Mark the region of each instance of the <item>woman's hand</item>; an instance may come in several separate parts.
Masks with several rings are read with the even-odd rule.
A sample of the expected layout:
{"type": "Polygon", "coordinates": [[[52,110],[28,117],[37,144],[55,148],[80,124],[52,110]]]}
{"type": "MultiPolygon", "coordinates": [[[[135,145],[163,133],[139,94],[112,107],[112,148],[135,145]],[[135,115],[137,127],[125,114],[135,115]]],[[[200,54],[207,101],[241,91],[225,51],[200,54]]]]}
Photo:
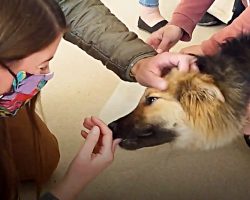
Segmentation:
{"type": "Polygon", "coordinates": [[[113,141],[112,132],[105,123],[94,117],[84,119],[83,126],[90,131],[81,131],[82,136],[86,138],[85,144],[80,148],[80,150],[71,163],[63,179],[52,191],[55,196],[61,200],[71,200],[75,199],[80,192],[85,186],[106,168],[111,164],[114,158],[115,149],[120,141],[120,138],[113,141]]]}

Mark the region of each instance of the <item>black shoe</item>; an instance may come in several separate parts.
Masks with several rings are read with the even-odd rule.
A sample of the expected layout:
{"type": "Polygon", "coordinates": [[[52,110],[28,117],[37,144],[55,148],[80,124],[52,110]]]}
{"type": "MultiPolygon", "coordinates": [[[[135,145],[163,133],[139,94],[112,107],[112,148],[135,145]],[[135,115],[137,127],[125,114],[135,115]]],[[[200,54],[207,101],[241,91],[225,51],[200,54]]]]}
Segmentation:
{"type": "Polygon", "coordinates": [[[165,26],[168,22],[167,20],[163,20],[159,22],[152,27],[151,27],[142,20],[140,16],[138,22],[138,28],[139,28],[147,32],[152,33],[165,26]]]}
{"type": "Polygon", "coordinates": [[[244,135],[244,137],[245,141],[249,148],[250,148],[250,135],[244,135]]]}
{"type": "Polygon", "coordinates": [[[234,20],[235,19],[245,10],[245,6],[243,4],[241,0],[235,0],[233,8],[232,12],[233,10],[233,15],[231,19],[227,24],[231,24],[234,20]]]}
{"type": "Polygon", "coordinates": [[[218,19],[212,15],[206,12],[199,22],[198,25],[203,26],[213,26],[222,24],[224,22],[222,22],[218,19]]]}

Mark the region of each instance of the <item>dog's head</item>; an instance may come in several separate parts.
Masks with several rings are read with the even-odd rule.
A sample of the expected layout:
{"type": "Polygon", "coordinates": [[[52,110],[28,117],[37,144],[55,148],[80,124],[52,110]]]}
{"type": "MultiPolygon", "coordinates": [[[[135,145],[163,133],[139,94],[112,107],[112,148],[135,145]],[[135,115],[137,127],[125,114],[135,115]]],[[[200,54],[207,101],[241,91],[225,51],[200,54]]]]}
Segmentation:
{"type": "Polygon", "coordinates": [[[133,150],[145,147],[153,146],[171,142],[181,147],[190,147],[207,149],[219,146],[232,140],[235,136],[239,126],[234,124],[233,120],[238,121],[229,113],[233,112],[226,102],[223,95],[219,89],[215,84],[211,76],[202,74],[197,72],[190,73],[186,73],[173,69],[166,77],[169,86],[167,90],[163,91],[150,88],[146,89],[144,94],[135,110],[123,117],[108,125],[112,130],[115,138],[122,138],[120,146],[126,149],[133,150]]]}

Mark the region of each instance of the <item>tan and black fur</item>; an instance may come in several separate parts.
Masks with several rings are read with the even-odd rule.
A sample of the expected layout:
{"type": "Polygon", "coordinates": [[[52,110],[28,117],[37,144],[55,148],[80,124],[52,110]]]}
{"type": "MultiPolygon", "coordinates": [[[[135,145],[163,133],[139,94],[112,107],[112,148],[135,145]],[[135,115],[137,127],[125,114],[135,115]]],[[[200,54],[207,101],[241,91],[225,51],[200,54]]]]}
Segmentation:
{"type": "Polygon", "coordinates": [[[113,131],[115,138],[122,138],[121,147],[132,150],[161,144],[170,142],[178,147],[208,149],[215,148],[226,144],[230,142],[238,136],[242,134],[242,129],[246,122],[246,112],[250,97],[250,36],[243,36],[227,42],[221,46],[221,51],[215,55],[211,56],[207,56],[197,57],[197,62],[200,72],[191,72],[185,73],[174,69],[165,77],[168,82],[168,89],[164,91],[156,90],[158,89],[147,88],[136,109],[129,114],[113,122],[109,126],[113,131]]]}

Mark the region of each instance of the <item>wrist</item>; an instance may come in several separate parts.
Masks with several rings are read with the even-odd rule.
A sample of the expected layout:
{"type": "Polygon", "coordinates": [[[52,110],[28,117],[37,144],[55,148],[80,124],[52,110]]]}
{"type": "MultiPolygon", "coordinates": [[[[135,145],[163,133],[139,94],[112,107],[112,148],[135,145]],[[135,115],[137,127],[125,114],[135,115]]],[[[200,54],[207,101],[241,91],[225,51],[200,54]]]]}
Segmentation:
{"type": "Polygon", "coordinates": [[[177,25],[173,24],[171,22],[165,26],[168,26],[170,28],[171,27],[170,31],[171,29],[175,35],[176,39],[177,37],[179,41],[183,36],[185,32],[184,29],[177,25]]]}
{"type": "Polygon", "coordinates": [[[136,75],[141,66],[143,66],[145,62],[145,60],[149,59],[150,58],[152,57],[146,57],[148,58],[143,58],[137,61],[133,66],[130,71],[130,76],[135,77],[136,77],[136,75]]]}
{"type": "Polygon", "coordinates": [[[177,26],[176,26],[178,29],[179,40],[183,37],[184,33],[184,31],[181,27],[177,26]]]}
{"type": "Polygon", "coordinates": [[[51,190],[51,193],[56,197],[61,200],[72,200],[76,199],[79,194],[84,188],[87,184],[88,183],[84,181],[84,178],[81,178],[81,183],[77,182],[78,178],[69,176],[70,175],[65,175],[63,179],[51,190]]]}
{"type": "Polygon", "coordinates": [[[149,58],[150,56],[150,58],[158,54],[157,53],[153,48],[152,48],[151,52],[144,53],[135,57],[136,58],[132,59],[127,67],[125,76],[126,76],[127,81],[136,82],[137,80],[135,78],[137,71],[137,67],[135,67],[134,69],[135,64],[136,66],[141,63],[138,61],[141,61],[145,59],[145,58],[149,58]],[[133,71],[132,72],[132,68],[134,68],[133,71]]]}
{"type": "Polygon", "coordinates": [[[136,72],[137,72],[139,66],[143,59],[142,59],[138,61],[132,66],[132,67],[130,71],[130,75],[131,77],[135,77],[136,76],[136,72]]]}
{"type": "Polygon", "coordinates": [[[136,82],[136,77],[135,79],[137,69],[138,67],[138,62],[141,60],[137,60],[139,61],[133,62],[131,63],[129,67],[130,68],[129,73],[129,75],[130,79],[131,79],[136,82]]]}

